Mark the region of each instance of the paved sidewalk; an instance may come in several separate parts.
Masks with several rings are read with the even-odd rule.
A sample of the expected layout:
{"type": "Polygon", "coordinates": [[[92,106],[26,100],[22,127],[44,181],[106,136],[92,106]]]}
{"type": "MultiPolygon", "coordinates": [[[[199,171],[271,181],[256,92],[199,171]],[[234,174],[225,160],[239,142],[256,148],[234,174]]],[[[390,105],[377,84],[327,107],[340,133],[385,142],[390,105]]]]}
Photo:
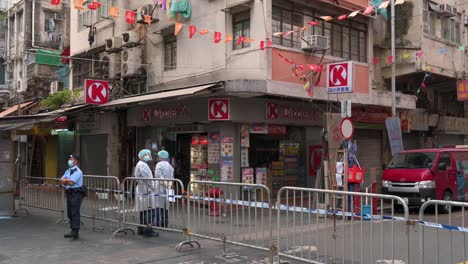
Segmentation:
{"type": "Polygon", "coordinates": [[[169,232],[160,232],[160,238],[146,238],[130,235],[111,238],[111,227],[106,224],[97,229],[93,228],[92,222],[85,220],[80,235],[80,239],[76,241],[63,238],[63,234],[69,231],[67,225],[54,223],[60,215],[53,212],[38,210],[31,210],[32,215],[12,218],[0,218],[0,264],[20,264],[24,263],[45,264],[65,263],[69,264],[96,263],[132,263],[148,264],[157,263],[180,264],[207,264],[240,263],[253,264],[268,263],[269,252],[250,249],[242,247],[228,246],[227,255],[223,256],[221,243],[205,240],[200,241],[202,245],[202,249],[186,249],[179,253],[175,249],[176,244],[182,240],[182,234],[169,232]]]}

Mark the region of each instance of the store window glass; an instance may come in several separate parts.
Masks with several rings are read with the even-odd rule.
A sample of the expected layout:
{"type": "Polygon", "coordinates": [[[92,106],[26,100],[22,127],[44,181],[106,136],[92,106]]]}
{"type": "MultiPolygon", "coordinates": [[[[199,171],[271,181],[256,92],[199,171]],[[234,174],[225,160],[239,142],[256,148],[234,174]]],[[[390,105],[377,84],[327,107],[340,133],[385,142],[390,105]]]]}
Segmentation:
{"type": "Polygon", "coordinates": [[[264,134],[258,134],[254,133],[250,134],[249,161],[249,167],[253,168],[256,174],[256,182],[259,183],[259,175],[266,173],[264,183],[270,188],[275,196],[282,186],[293,186],[306,187],[306,168],[305,129],[298,127],[286,127],[284,130],[276,128],[282,126],[276,126],[275,130],[268,128],[269,132],[264,134]],[[286,133],[281,133],[282,130],[286,133]]]}

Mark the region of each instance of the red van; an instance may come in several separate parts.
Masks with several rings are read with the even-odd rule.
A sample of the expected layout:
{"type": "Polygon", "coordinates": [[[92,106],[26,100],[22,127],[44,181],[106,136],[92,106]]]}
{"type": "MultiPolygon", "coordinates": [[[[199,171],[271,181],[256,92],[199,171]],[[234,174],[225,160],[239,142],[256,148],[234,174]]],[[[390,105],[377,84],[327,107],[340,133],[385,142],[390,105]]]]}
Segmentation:
{"type": "MultiPolygon", "coordinates": [[[[468,201],[468,149],[465,145],[461,147],[434,149],[423,149],[404,151],[395,155],[388,167],[385,168],[382,180],[382,193],[401,197],[410,205],[420,205],[425,202],[432,199],[443,200],[468,201]]],[[[449,208],[442,208],[443,211],[449,208]]]]}

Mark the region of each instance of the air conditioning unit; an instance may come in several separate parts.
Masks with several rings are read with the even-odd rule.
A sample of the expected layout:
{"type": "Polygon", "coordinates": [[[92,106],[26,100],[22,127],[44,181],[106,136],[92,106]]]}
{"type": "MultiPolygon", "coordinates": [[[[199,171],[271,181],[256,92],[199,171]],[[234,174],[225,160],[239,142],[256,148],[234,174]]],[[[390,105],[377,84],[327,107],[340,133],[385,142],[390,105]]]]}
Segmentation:
{"type": "Polygon", "coordinates": [[[120,53],[116,53],[108,54],[101,53],[101,58],[100,56],[101,64],[101,68],[104,73],[104,78],[113,79],[118,78],[120,77],[121,67],[121,55],[120,53]]]}
{"type": "Polygon", "coordinates": [[[106,39],[106,51],[109,53],[117,52],[122,50],[122,38],[113,36],[112,39],[106,39]]]}
{"type": "MultiPolygon", "coordinates": [[[[439,15],[446,17],[450,17],[455,16],[456,13],[454,13],[454,7],[450,5],[446,4],[441,4],[439,7],[439,12],[438,10],[439,15]]],[[[457,11],[455,7],[455,12],[457,11]]]]}
{"type": "Polygon", "coordinates": [[[468,16],[465,16],[464,19],[464,25],[467,26],[468,26],[468,16]]]}
{"type": "Polygon", "coordinates": [[[64,19],[64,15],[61,13],[54,13],[54,20],[63,20],[64,19]]]}
{"type": "Polygon", "coordinates": [[[328,38],[324,36],[318,35],[306,35],[308,36],[304,36],[303,40],[301,42],[301,49],[305,51],[322,50],[327,50],[328,48],[328,38]]]}
{"type": "Polygon", "coordinates": [[[53,81],[50,85],[50,94],[56,93],[57,92],[63,90],[63,82],[57,81],[53,81]]]}
{"type": "Polygon", "coordinates": [[[123,42],[124,43],[123,46],[126,47],[131,47],[139,45],[140,37],[140,35],[138,31],[134,30],[131,30],[127,32],[122,34],[123,42]]]}
{"type": "Polygon", "coordinates": [[[125,50],[121,52],[121,76],[123,77],[127,77],[135,75],[141,66],[142,61],[141,57],[142,55],[142,51],[141,47],[134,47],[125,50]]]}

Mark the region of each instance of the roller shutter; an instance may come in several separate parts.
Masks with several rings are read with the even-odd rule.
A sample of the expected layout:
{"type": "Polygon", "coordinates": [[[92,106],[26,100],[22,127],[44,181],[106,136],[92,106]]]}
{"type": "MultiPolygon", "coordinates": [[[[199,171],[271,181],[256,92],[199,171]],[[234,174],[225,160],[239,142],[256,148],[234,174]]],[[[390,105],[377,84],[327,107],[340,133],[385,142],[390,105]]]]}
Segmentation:
{"type": "Polygon", "coordinates": [[[382,131],[378,130],[374,130],[356,129],[354,137],[357,143],[357,158],[361,166],[366,167],[365,175],[363,185],[364,187],[370,185],[373,179],[371,179],[371,171],[380,171],[382,167],[382,131]]]}
{"type": "Polygon", "coordinates": [[[84,135],[80,137],[80,157],[81,169],[85,175],[98,175],[107,176],[107,135],[84,135]]]}
{"type": "Polygon", "coordinates": [[[421,148],[420,143],[420,137],[419,133],[418,133],[412,132],[414,133],[405,133],[401,136],[403,137],[404,150],[408,150],[419,149],[421,148]]]}
{"type": "Polygon", "coordinates": [[[9,137],[9,132],[0,132],[0,195],[0,216],[5,215],[10,215],[13,210],[13,190],[14,186],[12,166],[12,159],[14,158],[12,142],[9,137]]]}
{"type": "Polygon", "coordinates": [[[438,147],[442,148],[443,147],[449,145],[463,145],[463,136],[459,135],[438,135],[438,147]]]}

